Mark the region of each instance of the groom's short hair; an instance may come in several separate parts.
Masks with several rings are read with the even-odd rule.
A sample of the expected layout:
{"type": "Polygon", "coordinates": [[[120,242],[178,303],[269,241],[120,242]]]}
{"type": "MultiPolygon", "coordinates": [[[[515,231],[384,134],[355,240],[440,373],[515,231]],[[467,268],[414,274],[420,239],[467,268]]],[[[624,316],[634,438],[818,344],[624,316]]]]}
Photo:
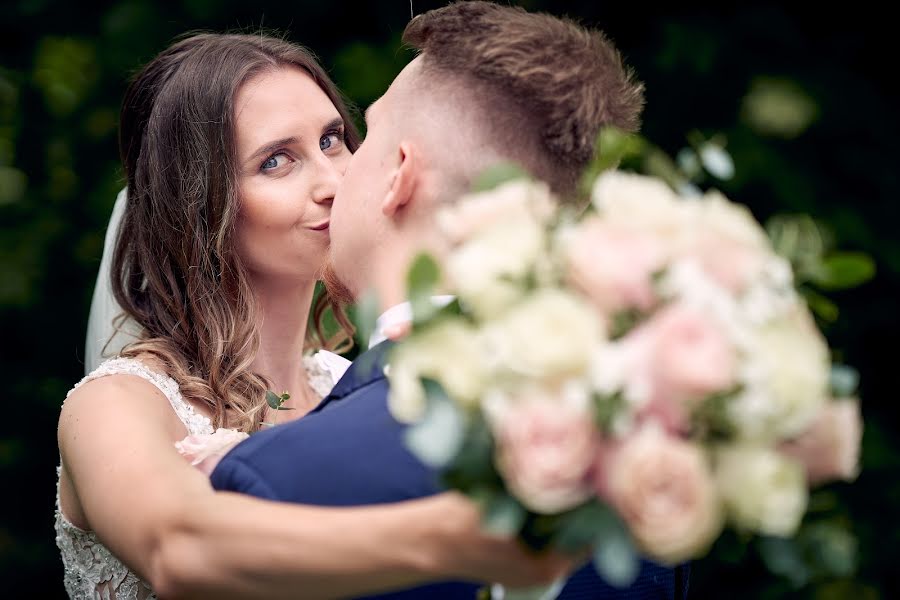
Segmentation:
{"type": "Polygon", "coordinates": [[[421,52],[423,77],[434,79],[453,90],[463,86],[471,90],[468,102],[474,102],[482,116],[478,129],[489,129],[489,135],[480,137],[500,146],[500,154],[519,163],[564,196],[573,196],[580,175],[592,157],[600,128],[614,126],[626,131],[637,131],[644,103],[643,86],[623,63],[620,53],[602,32],[586,28],[568,19],[480,1],[462,1],[418,15],[406,26],[403,42],[421,52]]]}

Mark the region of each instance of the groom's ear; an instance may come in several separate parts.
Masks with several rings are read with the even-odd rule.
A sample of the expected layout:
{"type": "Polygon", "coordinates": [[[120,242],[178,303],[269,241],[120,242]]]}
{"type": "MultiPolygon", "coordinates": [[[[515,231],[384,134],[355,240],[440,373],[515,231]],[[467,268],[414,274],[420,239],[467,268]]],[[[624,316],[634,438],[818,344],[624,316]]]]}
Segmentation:
{"type": "Polygon", "coordinates": [[[398,148],[397,166],[391,177],[391,185],[382,203],[382,212],[387,217],[392,218],[411,201],[420,173],[420,158],[418,150],[410,141],[401,141],[398,148]]]}

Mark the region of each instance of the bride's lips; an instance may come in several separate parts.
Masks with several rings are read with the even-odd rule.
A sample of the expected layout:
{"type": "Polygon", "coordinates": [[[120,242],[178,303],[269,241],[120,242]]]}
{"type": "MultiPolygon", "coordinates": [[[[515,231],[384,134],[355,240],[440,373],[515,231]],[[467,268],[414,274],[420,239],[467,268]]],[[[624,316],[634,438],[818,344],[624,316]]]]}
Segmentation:
{"type": "Polygon", "coordinates": [[[316,231],[323,231],[328,229],[331,222],[327,221],[323,222],[323,223],[309,227],[309,229],[316,231]]]}

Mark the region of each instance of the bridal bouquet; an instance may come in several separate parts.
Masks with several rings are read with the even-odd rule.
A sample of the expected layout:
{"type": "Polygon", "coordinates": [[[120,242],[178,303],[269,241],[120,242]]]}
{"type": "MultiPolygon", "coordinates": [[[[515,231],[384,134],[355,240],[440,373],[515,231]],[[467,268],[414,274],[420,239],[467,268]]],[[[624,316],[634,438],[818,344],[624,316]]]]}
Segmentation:
{"type": "Polygon", "coordinates": [[[794,537],[806,513],[811,487],[832,480],[852,480],[856,476],[862,425],[852,376],[832,363],[830,350],[795,283],[791,263],[776,252],[769,237],[747,209],[716,192],[680,194],[661,179],[607,168],[593,181],[590,210],[576,217],[560,209],[544,184],[518,176],[458,200],[437,216],[450,248],[439,262],[422,254],[409,271],[409,293],[414,315],[413,332],[394,347],[389,363],[390,407],[396,418],[409,424],[406,443],[424,462],[440,470],[447,485],[482,503],[488,528],[517,535],[534,547],[593,548],[596,568],[611,584],[628,585],[638,573],[640,556],[669,566],[702,557],[725,529],[774,540],[794,537]],[[455,301],[438,307],[430,298],[439,288],[454,295],[455,301]]]}

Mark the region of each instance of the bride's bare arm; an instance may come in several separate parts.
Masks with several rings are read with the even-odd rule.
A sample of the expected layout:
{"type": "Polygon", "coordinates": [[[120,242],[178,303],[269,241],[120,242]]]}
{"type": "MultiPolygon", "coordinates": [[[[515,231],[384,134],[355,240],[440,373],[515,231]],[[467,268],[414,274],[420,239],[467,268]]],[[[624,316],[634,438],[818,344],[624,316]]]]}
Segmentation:
{"type": "Polygon", "coordinates": [[[152,585],[157,594],[169,598],[215,595],[219,597],[331,597],[355,595],[447,578],[503,582],[514,585],[548,581],[572,565],[558,557],[535,559],[511,542],[484,535],[479,530],[477,508],[453,493],[398,504],[356,508],[326,508],[271,502],[237,494],[213,491],[207,478],[180,457],[172,444],[186,434],[163,395],[144,379],[121,374],[89,382],[71,394],[63,407],[58,434],[66,485],[73,486],[62,507],[67,515],[79,515],[111,551],[152,585]]]}

